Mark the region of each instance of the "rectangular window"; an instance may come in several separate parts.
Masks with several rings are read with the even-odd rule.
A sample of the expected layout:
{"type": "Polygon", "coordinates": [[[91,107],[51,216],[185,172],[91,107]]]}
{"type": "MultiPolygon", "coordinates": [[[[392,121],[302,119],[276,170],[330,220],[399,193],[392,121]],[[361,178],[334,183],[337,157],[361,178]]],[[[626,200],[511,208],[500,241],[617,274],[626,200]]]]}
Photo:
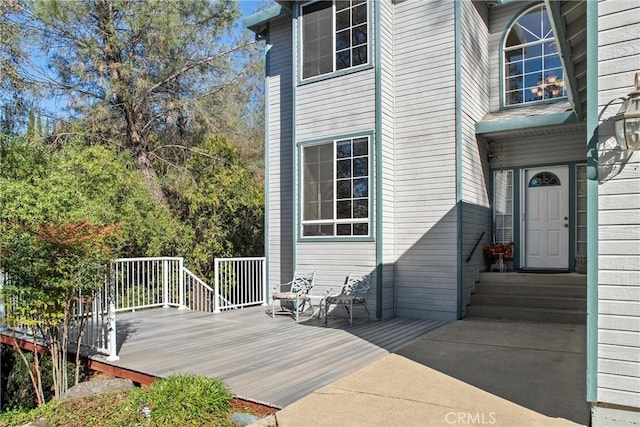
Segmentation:
{"type": "Polygon", "coordinates": [[[493,238],[495,243],[509,243],[513,241],[513,170],[507,170],[494,172],[494,234],[493,238]]]}
{"type": "Polygon", "coordinates": [[[318,1],[302,6],[302,79],[330,73],[335,71],[349,68],[368,63],[368,5],[366,0],[336,0],[332,1],[318,1]]]}
{"type": "Polygon", "coordinates": [[[302,150],[302,236],[309,237],[362,236],[369,236],[369,200],[370,182],[369,137],[357,137],[304,146],[302,150]]]}

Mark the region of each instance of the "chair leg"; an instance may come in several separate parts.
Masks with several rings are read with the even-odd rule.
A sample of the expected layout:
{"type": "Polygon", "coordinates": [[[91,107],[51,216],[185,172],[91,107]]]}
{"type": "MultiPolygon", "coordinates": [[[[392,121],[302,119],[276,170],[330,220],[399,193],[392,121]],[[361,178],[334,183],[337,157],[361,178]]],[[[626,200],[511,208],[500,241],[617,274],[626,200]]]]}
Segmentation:
{"type": "Polygon", "coordinates": [[[272,297],[272,319],[275,319],[275,298],[272,297]]]}
{"type": "Polygon", "coordinates": [[[353,301],[350,301],[349,318],[350,327],[352,327],[353,323],[353,301]]]}
{"type": "Polygon", "coordinates": [[[295,305],[294,307],[295,315],[295,319],[297,323],[299,319],[299,302],[298,295],[296,295],[295,305]]]}

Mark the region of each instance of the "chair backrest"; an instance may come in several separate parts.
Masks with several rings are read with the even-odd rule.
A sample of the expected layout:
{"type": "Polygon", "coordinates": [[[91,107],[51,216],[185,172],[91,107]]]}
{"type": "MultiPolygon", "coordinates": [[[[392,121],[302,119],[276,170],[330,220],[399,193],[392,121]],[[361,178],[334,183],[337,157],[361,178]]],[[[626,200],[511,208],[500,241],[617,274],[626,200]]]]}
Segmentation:
{"type": "Polygon", "coordinates": [[[352,273],[350,272],[340,294],[344,295],[364,297],[366,296],[370,288],[370,275],[368,274],[363,275],[352,273]]]}
{"type": "Polygon", "coordinates": [[[306,294],[310,291],[314,284],[315,272],[306,273],[302,273],[296,272],[294,276],[292,281],[291,292],[300,292],[306,294]]]}

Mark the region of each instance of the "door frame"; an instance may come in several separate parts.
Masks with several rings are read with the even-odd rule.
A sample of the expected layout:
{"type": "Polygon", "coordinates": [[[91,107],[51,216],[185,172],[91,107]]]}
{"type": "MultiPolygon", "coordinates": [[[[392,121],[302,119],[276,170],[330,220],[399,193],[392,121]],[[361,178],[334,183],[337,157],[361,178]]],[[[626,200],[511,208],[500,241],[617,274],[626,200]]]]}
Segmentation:
{"type": "MultiPolygon", "coordinates": [[[[519,190],[521,195],[519,203],[518,213],[520,225],[519,242],[521,250],[519,252],[519,264],[521,269],[525,269],[528,267],[527,262],[527,218],[526,218],[528,194],[528,185],[527,174],[534,170],[535,172],[549,170],[553,173],[553,169],[564,168],[566,172],[567,181],[564,185],[563,193],[567,199],[563,204],[567,210],[566,214],[568,227],[566,238],[566,245],[565,250],[566,264],[562,267],[548,267],[551,269],[570,270],[574,268],[574,262],[572,262],[571,256],[575,251],[572,249],[575,244],[575,233],[572,232],[575,225],[575,193],[574,189],[575,185],[575,165],[571,164],[554,164],[550,165],[538,165],[520,168],[519,173],[519,190]]],[[[535,268],[545,268],[543,267],[532,267],[535,268]]]]}

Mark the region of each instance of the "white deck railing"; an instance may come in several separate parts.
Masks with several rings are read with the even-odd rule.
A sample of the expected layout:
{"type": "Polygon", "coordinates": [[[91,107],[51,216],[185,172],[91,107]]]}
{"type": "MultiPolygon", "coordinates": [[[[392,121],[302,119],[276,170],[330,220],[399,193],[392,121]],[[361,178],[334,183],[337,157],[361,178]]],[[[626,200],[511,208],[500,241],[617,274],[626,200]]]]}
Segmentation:
{"type": "MultiPolygon", "coordinates": [[[[196,311],[217,313],[224,310],[267,303],[265,258],[232,258],[215,260],[215,287],[212,288],[185,267],[183,258],[173,257],[156,257],[154,258],[125,258],[115,260],[112,264],[110,280],[106,281],[105,287],[91,298],[84,298],[80,295],[73,310],[77,320],[86,322],[81,344],[107,355],[107,360],[117,360],[117,336],[116,313],[158,307],[174,307],[196,311]]],[[[6,308],[0,298],[0,321],[4,316],[6,308]]],[[[70,339],[76,340],[72,333],[70,339]]]]}
{"type": "Polygon", "coordinates": [[[266,265],[264,257],[257,257],[253,258],[231,258],[215,259],[215,287],[216,301],[218,305],[215,311],[246,307],[247,306],[263,304],[267,304],[267,296],[266,265]]]}

